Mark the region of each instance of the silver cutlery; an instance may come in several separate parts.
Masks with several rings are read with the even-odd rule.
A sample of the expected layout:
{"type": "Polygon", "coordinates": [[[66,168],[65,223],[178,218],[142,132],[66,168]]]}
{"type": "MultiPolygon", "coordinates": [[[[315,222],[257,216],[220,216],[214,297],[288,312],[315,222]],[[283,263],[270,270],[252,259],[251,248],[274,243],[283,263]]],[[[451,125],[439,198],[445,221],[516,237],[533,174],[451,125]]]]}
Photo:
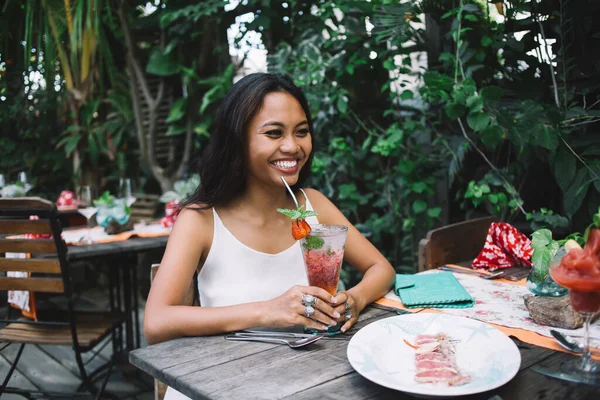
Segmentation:
{"type": "MultiPolygon", "coordinates": [[[[574,336],[570,335],[568,336],[561,333],[555,330],[551,329],[550,332],[551,334],[561,346],[570,351],[576,353],[583,353],[583,345],[576,341],[570,338],[584,338],[581,336],[574,336]]],[[[595,338],[589,337],[593,340],[598,340],[595,338]]],[[[596,353],[595,351],[592,352],[596,353]]]]}
{"type": "Polygon", "coordinates": [[[440,267],[441,270],[451,272],[467,274],[476,276],[480,277],[484,279],[491,279],[500,278],[506,272],[500,271],[492,273],[484,273],[473,270],[467,270],[458,268],[454,268],[446,265],[440,267]]]}
{"type": "Polygon", "coordinates": [[[382,305],[377,303],[371,303],[370,306],[371,307],[388,311],[390,311],[394,312],[399,315],[410,314],[411,312],[407,310],[389,306],[382,305]]]}
{"type": "Polygon", "coordinates": [[[287,339],[282,337],[268,336],[257,336],[246,334],[240,333],[236,333],[225,336],[225,340],[242,341],[254,341],[278,344],[285,344],[292,348],[297,348],[305,346],[315,342],[325,337],[325,335],[311,335],[311,337],[303,338],[291,338],[287,339]]]}
{"type": "MultiPolygon", "coordinates": [[[[234,335],[257,336],[277,337],[288,338],[307,338],[314,337],[316,334],[284,331],[269,331],[258,329],[249,329],[242,331],[233,333],[234,335]]],[[[323,333],[324,339],[331,340],[348,340],[351,338],[347,335],[344,335],[339,332],[330,332],[328,333],[323,333]]]]}

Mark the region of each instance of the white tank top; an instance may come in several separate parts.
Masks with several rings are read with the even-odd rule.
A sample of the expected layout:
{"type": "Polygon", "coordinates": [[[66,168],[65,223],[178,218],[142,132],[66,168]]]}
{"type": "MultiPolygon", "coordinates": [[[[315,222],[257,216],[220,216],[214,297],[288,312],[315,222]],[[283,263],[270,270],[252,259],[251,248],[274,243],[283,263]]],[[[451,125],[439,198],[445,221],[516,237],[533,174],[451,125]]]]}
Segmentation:
{"type": "MultiPolygon", "coordinates": [[[[300,246],[298,241],[288,249],[276,254],[263,253],[250,248],[242,243],[226,228],[213,207],[214,225],[214,230],[211,248],[205,262],[198,275],[198,285],[201,307],[213,307],[235,305],[250,302],[269,300],[280,295],[296,284],[308,285],[308,282],[300,246]]],[[[168,386],[164,400],[190,400],[188,397],[168,386]]],[[[306,200],[305,210],[313,210],[312,206],[305,193],[301,190],[306,200]]],[[[317,217],[310,217],[306,219],[310,225],[319,223],[317,217]]]]}
{"type": "MultiPolygon", "coordinates": [[[[214,225],[214,230],[211,248],[205,262],[198,275],[198,287],[200,298],[200,305],[204,307],[213,307],[234,305],[244,303],[269,300],[280,295],[296,284],[308,286],[308,282],[299,242],[277,254],[270,254],[257,251],[245,245],[236,238],[223,224],[213,207],[214,225]]],[[[309,224],[318,224],[318,218],[310,217],[306,219],[309,224]]],[[[312,206],[303,190],[306,201],[306,210],[313,210],[312,206]]]]}

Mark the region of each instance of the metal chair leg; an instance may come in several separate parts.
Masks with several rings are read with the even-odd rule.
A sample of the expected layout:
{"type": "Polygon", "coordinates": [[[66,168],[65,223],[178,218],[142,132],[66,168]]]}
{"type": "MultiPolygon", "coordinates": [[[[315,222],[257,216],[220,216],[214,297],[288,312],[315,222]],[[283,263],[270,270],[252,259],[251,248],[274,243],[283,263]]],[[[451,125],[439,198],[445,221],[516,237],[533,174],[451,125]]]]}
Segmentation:
{"type": "Polygon", "coordinates": [[[5,379],[0,388],[0,396],[1,396],[5,389],[14,371],[21,356],[25,343],[22,343],[19,349],[15,359],[12,364],[5,379]]]}

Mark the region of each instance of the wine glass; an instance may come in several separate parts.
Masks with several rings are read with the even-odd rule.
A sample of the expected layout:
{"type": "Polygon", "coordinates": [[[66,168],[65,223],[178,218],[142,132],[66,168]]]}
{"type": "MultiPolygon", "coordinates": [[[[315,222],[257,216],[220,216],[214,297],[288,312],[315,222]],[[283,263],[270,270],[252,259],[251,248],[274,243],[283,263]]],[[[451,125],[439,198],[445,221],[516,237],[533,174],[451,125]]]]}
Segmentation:
{"type": "Polygon", "coordinates": [[[79,186],[77,198],[79,207],[78,212],[86,218],[87,222],[88,232],[87,243],[92,245],[93,241],[91,235],[90,218],[97,212],[97,208],[93,206],[93,202],[92,189],[89,185],[84,185],[80,187],[79,186]]]}
{"type": "Polygon", "coordinates": [[[119,197],[123,199],[129,208],[136,200],[136,199],[132,194],[131,179],[129,178],[120,178],[119,183],[119,197]]]}
{"type": "Polygon", "coordinates": [[[584,329],[583,356],[579,359],[562,364],[559,372],[564,372],[564,376],[582,383],[600,386],[600,366],[591,357],[589,330],[592,317],[600,310],[600,274],[598,274],[598,266],[594,264],[593,259],[588,258],[586,263],[584,259],[577,260],[573,257],[564,256],[561,262],[550,265],[550,273],[555,282],[569,289],[570,302],[574,310],[578,312],[584,319],[584,329]]]}

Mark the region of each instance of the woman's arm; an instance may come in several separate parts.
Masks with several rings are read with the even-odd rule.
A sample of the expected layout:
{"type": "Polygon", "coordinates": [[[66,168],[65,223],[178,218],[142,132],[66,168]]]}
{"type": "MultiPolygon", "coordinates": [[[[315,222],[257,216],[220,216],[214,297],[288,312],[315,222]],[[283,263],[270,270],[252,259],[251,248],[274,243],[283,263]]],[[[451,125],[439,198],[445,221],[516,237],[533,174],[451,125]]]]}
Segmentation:
{"type": "MultiPolygon", "coordinates": [[[[304,189],[313,207],[319,214],[318,218],[320,223],[335,224],[340,224],[348,226],[348,231],[344,255],[344,259],[364,275],[359,284],[346,291],[355,303],[356,308],[355,317],[370,303],[378,299],[388,292],[392,286],[395,278],[395,270],[385,257],[379,252],[375,246],[356,229],[332,202],[319,192],[313,189],[304,189]]],[[[340,294],[339,302],[345,303],[344,294],[340,294]]],[[[337,307],[338,311],[344,307],[337,307]]]]}
{"type": "Polygon", "coordinates": [[[214,334],[260,326],[278,326],[282,327],[301,324],[324,330],[326,325],[307,318],[304,314],[304,307],[301,302],[302,294],[311,294],[323,300],[316,305],[317,313],[313,316],[328,324],[333,323],[332,319],[341,316],[328,304],[332,299],[330,294],[318,288],[295,286],[277,298],[268,301],[243,304],[225,307],[195,307],[181,304],[187,292],[194,273],[202,260],[206,259],[213,238],[213,220],[211,212],[186,209],[179,214],[170,237],[159,269],[153,281],[146,305],[144,320],[144,333],[148,343],[152,344],[184,336],[197,336],[214,334]]]}

